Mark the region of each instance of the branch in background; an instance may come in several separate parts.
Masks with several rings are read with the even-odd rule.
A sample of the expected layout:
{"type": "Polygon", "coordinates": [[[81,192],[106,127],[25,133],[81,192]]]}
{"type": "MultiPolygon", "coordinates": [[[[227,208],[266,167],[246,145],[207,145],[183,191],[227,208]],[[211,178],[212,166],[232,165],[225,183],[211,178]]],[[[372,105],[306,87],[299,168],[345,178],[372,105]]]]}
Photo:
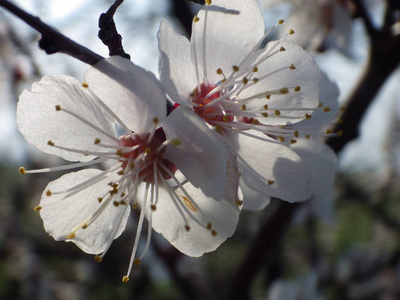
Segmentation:
{"type": "MultiPolygon", "coordinates": [[[[350,141],[358,137],[358,132],[361,121],[367,109],[387,79],[400,64],[400,36],[393,35],[389,25],[377,30],[373,28],[362,1],[358,0],[353,0],[358,11],[358,15],[364,20],[371,43],[367,65],[364,73],[358,85],[352,94],[347,100],[345,106],[345,110],[342,116],[342,122],[337,124],[334,131],[344,133],[340,136],[333,136],[327,140],[327,144],[332,147],[336,153],[340,152],[345,145],[350,141]]],[[[385,15],[388,20],[390,14],[396,15],[397,11],[388,6],[385,15]]]]}
{"type": "Polygon", "coordinates": [[[247,300],[251,299],[251,288],[259,272],[265,265],[267,258],[271,256],[276,251],[285,235],[286,231],[290,224],[292,217],[297,209],[302,204],[289,203],[276,199],[272,199],[267,211],[266,212],[265,221],[261,226],[250,247],[236,272],[232,282],[227,287],[229,288],[228,295],[225,295],[225,299],[238,299],[247,300]]]}
{"type": "Polygon", "coordinates": [[[41,19],[26,12],[20,8],[6,0],[0,0],[0,6],[4,8],[22,20],[43,35],[39,43],[39,47],[44,50],[47,54],[62,53],[69,55],[85,63],[92,65],[98,62],[104,58],[70,39],[40,20],[41,19]]]}
{"type": "Polygon", "coordinates": [[[181,0],[171,0],[172,8],[172,12],[174,16],[178,19],[184,28],[185,30],[185,35],[190,37],[193,18],[193,14],[190,9],[190,4],[189,2],[185,2],[181,0]]]}
{"type": "Polygon", "coordinates": [[[205,5],[206,1],[204,0],[187,0],[185,1],[196,3],[201,5],[205,5]]]}
{"type": "Polygon", "coordinates": [[[99,29],[98,36],[101,40],[109,49],[109,55],[112,56],[117,55],[125,58],[130,59],[130,55],[125,52],[122,45],[122,36],[118,33],[113,17],[117,9],[123,2],[123,0],[116,0],[106,13],[101,13],[99,20],[99,29]]]}

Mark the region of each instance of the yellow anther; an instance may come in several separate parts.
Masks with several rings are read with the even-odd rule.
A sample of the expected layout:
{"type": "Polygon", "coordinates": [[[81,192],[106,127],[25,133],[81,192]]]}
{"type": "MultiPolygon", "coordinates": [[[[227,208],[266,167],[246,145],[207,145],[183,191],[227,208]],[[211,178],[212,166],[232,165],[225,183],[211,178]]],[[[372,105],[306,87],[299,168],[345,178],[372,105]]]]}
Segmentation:
{"type": "Polygon", "coordinates": [[[47,190],[46,192],[46,196],[51,196],[52,194],[50,190],[47,190]]]}
{"type": "Polygon", "coordinates": [[[323,103],[321,102],[318,103],[318,108],[321,108],[323,105],[323,103]]]}
{"type": "Polygon", "coordinates": [[[175,138],[171,140],[170,143],[172,146],[179,146],[183,143],[182,142],[180,139],[176,138],[175,138]]]}
{"type": "Polygon", "coordinates": [[[306,113],[305,116],[305,117],[307,120],[311,119],[311,114],[310,113],[306,113]]]}
{"type": "Polygon", "coordinates": [[[52,146],[56,145],[50,140],[47,142],[47,145],[52,146]]]}
{"type": "Polygon", "coordinates": [[[190,231],[190,229],[191,229],[189,225],[185,225],[185,229],[186,231],[190,231]]]}
{"type": "Polygon", "coordinates": [[[297,139],[299,137],[299,133],[296,129],[294,132],[294,135],[297,139]]]}
{"type": "Polygon", "coordinates": [[[252,79],[254,83],[257,83],[259,80],[259,78],[256,78],[256,77],[252,79]]]}
{"type": "Polygon", "coordinates": [[[61,106],[60,105],[56,105],[55,107],[56,111],[61,111],[61,106]]]}
{"type": "Polygon", "coordinates": [[[102,141],[98,138],[96,138],[94,142],[94,144],[98,144],[102,141]]]}
{"type": "Polygon", "coordinates": [[[331,134],[332,132],[332,131],[329,127],[326,131],[326,134],[331,134]]]}
{"type": "Polygon", "coordinates": [[[275,181],[273,180],[269,180],[267,181],[268,185],[271,185],[275,183],[275,181]]]}
{"type": "Polygon", "coordinates": [[[39,211],[43,208],[40,206],[35,206],[34,209],[34,211],[39,211]]]}
{"type": "Polygon", "coordinates": [[[281,142],[285,142],[285,137],[278,137],[278,138],[281,142]]]}
{"type": "Polygon", "coordinates": [[[286,50],[283,46],[278,50],[281,52],[287,51],[286,50]]]}
{"type": "Polygon", "coordinates": [[[263,104],[263,109],[268,110],[268,105],[266,103],[264,106],[263,104]]]}
{"type": "Polygon", "coordinates": [[[19,167],[19,173],[22,175],[26,174],[26,169],[23,167],[19,167]]]}
{"type": "Polygon", "coordinates": [[[218,68],[216,72],[218,75],[222,75],[223,73],[221,68],[218,68]]]}
{"type": "Polygon", "coordinates": [[[97,199],[100,204],[103,200],[103,199],[104,198],[100,197],[97,199]]]}
{"type": "Polygon", "coordinates": [[[331,108],[327,106],[328,107],[324,107],[323,112],[328,112],[332,109],[331,108]]]}
{"type": "Polygon", "coordinates": [[[257,119],[253,119],[252,122],[253,125],[259,125],[260,123],[257,119]]]}
{"type": "Polygon", "coordinates": [[[159,120],[157,117],[154,117],[153,120],[153,124],[156,124],[154,125],[158,124],[159,120]]]}
{"type": "Polygon", "coordinates": [[[195,95],[192,91],[189,95],[191,98],[195,97],[195,95]]]}
{"type": "Polygon", "coordinates": [[[255,73],[258,72],[258,67],[256,65],[253,69],[254,74],[255,73]]]}
{"type": "Polygon", "coordinates": [[[218,124],[218,125],[215,126],[215,131],[219,133],[221,133],[223,131],[223,127],[222,126],[218,124]]]}
{"type": "Polygon", "coordinates": [[[215,230],[211,230],[212,237],[213,235],[214,237],[217,236],[217,231],[215,230]]]}
{"type": "Polygon", "coordinates": [[[242,206],[243,204],[243,200],[236,200],[236,205],[238,206],[242,206]]]}
{"type": "Polygon", "coordinates": [[[156,211],[157,208],[156,205],[151,205],[151,209],[152,211],[156,211]]]}
{"type": "Polygon", "coordinates": [[[152,152],[151,148],[146,148],[145,151],[144,151],[146,155],[150,154],[152,152]]]}
{"type": "Polygon", "coordinates": [[[74,234],[76,233],[72,232],[66,236],[66,239],[74,239],[76,235],[74,234]]]}
{"type": "Polygon", "coordinates": [[[291,63],[290,69],[295,70],[297,68],[292,64],[291,63]]]}
{"type": "Polygon", "coordinates": [[[129,165],[130,170],[131,169],[134,169],[135,165],[134,161],[133,163],[132,161],[129,165]]]}
{"type": "Polygon", "coordinates": [[[299,92],[301,89],[301,87],[299,85],[295,87],[294,90],[295,92],[299,92]]]}
{"type": "Polygon", "coordinates": [[[120,200],[119,203],[121,205],[122,205],[126,206],[126,202],[124,200],[120,200]]]}
{"type": "Polygon", "coordinates": [[[223,121],[225,122],[229,121],[229,117],[226,115],[223,116],[223,121]]]}
{"type": "Polygon", "coordinates": [[[278,110],[275,110],[274,112],[276,116],[278,116],[282,113],[278,110]]]}
{"type": "Polygon", "coordinates": [[[133,209],[136,209],[138,207],[138,203],[133,203],[132,206],[133,209]]]}
{"type": "Polygon", "coordinates": [[[292,35],[296,32],[294,30],[290,29],[289,32],[290,35],[292,35]]]}
{"type": "Polygon", "coordinates": [[[83,84],[82,82],[82,87],[87,88],[89,87],[88,83],[84,82],[83,84]]]}
{"type": "Polygon", "coordinates": [[[197,21],[198,23],[200,19],[199,19],[197,15],[195,15],[193,19],[193,21],[197,23],[197,21]]]}
{"type": "Polygon", "coordinates": [[[126,193],[122,192],[124,193],[120,193],[122,194],[119,196],[124,197],[126,196],[126,193]]]}
{"type": "Polygon", "coordinates": [[[268,94],[264,97],[269,100],[271,96],[272,95],[268,94]]]}
{"type": "Polygon", "coordinates": [[[310,139],[310,135],[308,134],[306,134],[305,137],[306,139],[310,139]]]}
{"type": "Polygon", "coordinates": [[[88,228],[88,224],[84,224],[84,226],[83,224],[81,228],[83,229],[87,229],[88,228]]]}
{"type": "Polygon", "coordinates": [[[207,225],[207,229],[210,230],[212,229],[212,223],[209,222],[207,225]]]}
{"type": "Polygon", "coordinates": [[[282,20],[281,18],[278,22],[279,25],[283,24],[284,22],[283,18],[282,20]]]}
{"type": "Polygon", "coordinates": [[[283,94],[285,94],[289,92],[288,88],[282,88],[281,90],[280,88],[280,93],[283,94]]]}
{"type": "Polygon", "coordinates": [[[233,66],[232,67],[233,71],[235,72],[239,71],[239,67],[235,65],[233,66]]]}
{"type": "Polygon", "coordinates": [[[134,264],[135,266],[139,266],[141,262],[139,258],[135,258],[134,260],[134,264]]]}
{"type": "Polygon", "coordinates": [[[246,109],[247,109],[245,104],[244,104],[242,105],[241,106],[241,110],[246,111],[246,109]]]}
{"type": "Polygon", "coordinates": [[[121,176],[124,175],[124,171],[122,170],[116,173],[121,176]]]}
{"type": "Polygon", "coordinates": [[[242,82],[245,86],[248,82],[248,79],[245,77],[243,77],[242,82]]]}
{"type": "Polygon", "coordinates": [[[119,150],[116,150],[116,155],[121,156],[125,155],[124,154],[122,150],[121,149],[117,149],[119,150]]]}
{"type": "Polygon", "coordinates": [[[117,207],[121,204],[117,201],[113,201],[113,205],[116,207],[117,207]]]}
{"type": "Polygon", "coordinates": [[[95,261],[99,263],[102,261],[102,257],[98,255],[95,255],[94,258],[95,261]]]}
{"type": "Polygon", "coordinates": [[[211,5],[212,3],[212,1],[210,0],[205,0],[205,2],[207,5],[211,5]]]}
{"type": "Polygon", "coordinates": [[[123,283],[127,283],[129,281],[129,277],[127,276],[123,276],[122,281],[123,283]]]}
{"type": "Polygon", "coordinates": [[[263,112],[262,115],[263,116],[266,118],[268,117],[268,112],[263,112]]]}
{"type": "Polygon", "coordinates": [[[297,143],[297,140],[293,139],[292,140],[291,138],[290,143],[293,144],[297,143]]]}
{"type": "Polygon", "coordinates": [[[343,131],[341,130],[340,129],[337,133],[337,134],[339,137],[343,136],[343,131]]]}

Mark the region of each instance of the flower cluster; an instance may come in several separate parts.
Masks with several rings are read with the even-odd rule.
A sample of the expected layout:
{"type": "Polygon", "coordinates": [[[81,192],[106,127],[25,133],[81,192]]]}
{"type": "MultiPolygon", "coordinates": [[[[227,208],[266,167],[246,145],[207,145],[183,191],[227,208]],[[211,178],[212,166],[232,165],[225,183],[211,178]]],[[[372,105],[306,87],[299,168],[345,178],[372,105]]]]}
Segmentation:
{"type": "Polygon", "coordinates": [[[113,241],[124,231],[131,209],[139,209],[136,236],[127,273],[122,280],[127,282],[133,265],[138,265],[149,246],[152,229],[160,233],[181,252],[190,256],[198,256],[214,250],[234,233],[241,208],[258,209],[265,207],[271,196],[292,202],[316,198],[332,183],[336,157],[322,144],[322,132],[331,133],[324,126],[330,122],[337,111],[335,86],[323,76],[310,55],[300,47],[286,39],[265,43],[269,33],[264,33],[264,23],[258,6],[254,0],[215,0],[204,7],[194,19],[191,41],[174,32],[170,25],[163,21],[158,35],[160,54],[160,81],[152,74],[121,57],[110,57],[86,70],[83,83],[69,76],[46,76],[21,95],[17,109],[17,125],[26,140],[45,153],[56,155],[74,163],[58,167],[35,170],[20,169],[20,174],[79,169],[49,183],[42,195],[40,203],[35,209],[40,212],[46,231],[57,240],[72,241],[85,252],[95,254],[96,261],[101,261],[113,241]],[[139,242],[145,218],[149,223],[145,247],[138,254],[139,242]],[[167,112],[167,97],[176,105],[167,112]]]}

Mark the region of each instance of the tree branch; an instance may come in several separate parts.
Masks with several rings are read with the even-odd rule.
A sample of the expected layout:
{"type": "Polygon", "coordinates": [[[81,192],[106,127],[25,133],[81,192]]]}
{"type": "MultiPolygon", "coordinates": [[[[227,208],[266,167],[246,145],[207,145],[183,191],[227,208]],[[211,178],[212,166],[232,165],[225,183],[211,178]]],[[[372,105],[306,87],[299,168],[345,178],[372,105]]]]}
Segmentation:
{"type": "MultiPolygon", "coordinates": [[[[371,43],[366,69],[358,85],[350,97],[346,101],[344,113],[342,115],[343,122],[336,125],[334,131],[344,133],[340,136],[333,136],[327,140],[327,144],[332,147],[336,153],[340,152],[345,145],[350,141],[358,137],[359,126],[364,115],[367,109],[377,94],[384,83],[400,63],[400,36],[394,36],[389,28],[383,28],[379,30],[372,29],[369,19],[364,16],[363,18],[367,28],[371,43]]],[[[354,1],[355,5],[361,1],[354,1]]],[[[394,15],[395,11],[390,12],[394,15]]],[[[357,8],[363,7],[363,4],[357,8]]],[[[386,14],[390,13],[387,10],[386,14]]]]}
{"type": "Polygon", "coordinates": [[[113,17],[118,7],[122,4],[124,0],[116,0],[106,13],[101,13],[99,20],[99,29],[98,36],[101,40],[109,49],[109,56],[117,55],[125,58],[130,59],[130,55],[125,52],[122,45],[122,36],[118,33],[113,17]]]}
{"type": "Polygon", "coordinates": [[[69,55],[85,63],[92,65],[98,62],[104,58],[70,39],[40,20],[40,18],[33,16],[10,2],[6,0],[0,0],[0,6],[4,8],[22,20],[43,35],[39,43],[39,47],[44,50],[47,54],[62,53],[69,55]]]}

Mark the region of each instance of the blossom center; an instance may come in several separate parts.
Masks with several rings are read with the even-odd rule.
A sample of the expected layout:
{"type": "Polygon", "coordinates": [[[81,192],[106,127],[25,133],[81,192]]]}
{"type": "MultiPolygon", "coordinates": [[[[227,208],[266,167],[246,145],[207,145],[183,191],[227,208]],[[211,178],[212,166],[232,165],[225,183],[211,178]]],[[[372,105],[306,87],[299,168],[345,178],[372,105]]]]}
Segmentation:
{"type": "Polygon", "coordinates": [[[196,87],[193,91],[192,98],[192,102],[195,104],[193,108],[196,113],[208,123],[212,125],[216,125],[220,122],[229,122],[233,121],[234,117],[227,115],[227,113],[219,102],[215,101],[215,104],[207,105],[221,96],[219,91],[211,93],[218,85],[202,82],[200,87],[196,87]]]}
{"type": "Polygon", "coordinates": [[[155,132],[142,135],[132,132],[133,133],[128,133],[119,137],[120,146],[124,148],[131,148],[131,151],[123,151],[120,156],[122,157],[121,161],[123,170],[132,170],[133,174],[138,174],[138,178],[143,178],[143,182],[154,183],[154,176],[161,174],[164,179],[169,179],[172,177],[160,166],[162,165],[168,169],[173,174],[177,171],[177,167],[170,161],[162,157],[165,150],[166,135],[162,128],[158,128],[155,132]]]}

